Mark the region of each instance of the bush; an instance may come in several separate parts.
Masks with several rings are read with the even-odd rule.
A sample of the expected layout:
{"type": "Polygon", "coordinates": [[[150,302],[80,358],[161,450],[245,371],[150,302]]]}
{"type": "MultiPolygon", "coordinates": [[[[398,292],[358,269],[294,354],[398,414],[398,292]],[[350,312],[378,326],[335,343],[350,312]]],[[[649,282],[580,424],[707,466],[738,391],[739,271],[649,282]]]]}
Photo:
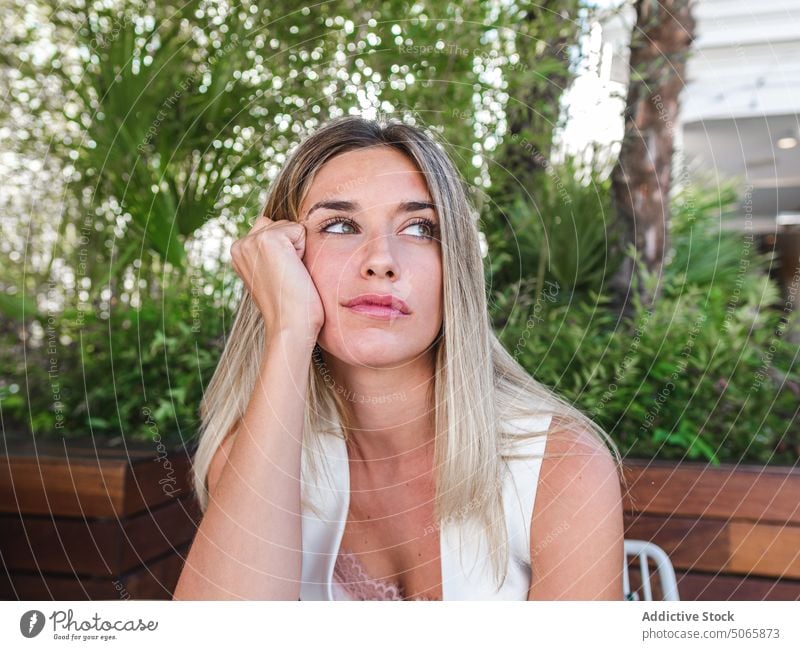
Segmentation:
{"type": "Polygon", "coordinates": [[[581,295],[591,290],[602,291],[619,266],[622,258],[617,252],[618,239],[612,226],[613,216],[610,200],[610,183],[593,170],[581,169],[569,158],[562,166],[550,166],[536,178],[535,187],[529,189],[530,195],[519,193],[490,206],[493,213],[499,212],[501,216],[484,220],[484,229],[491,255],[487,271],[487,282],[500,290],[492,293],[492,301],[498,298],[510,284],[519,287],[520,281],[531,280],[539,295],[546,285],[560,287],[556,302],[569,302],[573,295],[581,295]]]}
{"type": "MultiPolygon", "coordinates": [[[[674,254],[662,277],[663,295],[650,309],[640,302],[634,290],[634,316],[617,318],[608,295],[591,290],[583,297],[565,302],[551,299],[552,291],[537,291],[530,277],[497,292],[495,302],[499,335],[511,353],[537,379],[562,394],[605,428],[620,446],[620,452],[633,457],[786,464],[794,464],[800,454],[800,434],[796,425],[800,390],[800,372],[797,361],[798,347],[785,333],[798,330],[800,319],[796,310],[789,319],[776,306],[781,303],[778,288],[765,272],[766,259],[741,246],[741,234],[714,232],[715,202],[710,202],[689,219],[679,210],[673,240],[674,254]]],[[[654,284],[658,278],[642,273],[645,282],[654,284]]]]}
{"type": "Polygon", "coordinates": [[[26,356],[19,354],[12,345],[3,345],[4,366],[11,372],[5,373],[0,397],[7,430],[31,431],[42,436],[82,437],[87,435],[108,437],[111,445],[126,439],[151,440],[158,436],[165,441],[177,442],[195,437],[199,421],[198,407],[206,384],[218,361],[223,346],[222,333],[232,314],[213,291],[209,296],[202,290],[213,281],[200,275],[177,284],[167,285],[160,296],[147,297],[139,309],[120,302],[112,308],[107,319],[98,309],[82,315],[74,309],[66,311],[49,323],[35,321],[27,327],[26,337],[32,341],[41,329],[41,342],[29,342],[26,356]]]}

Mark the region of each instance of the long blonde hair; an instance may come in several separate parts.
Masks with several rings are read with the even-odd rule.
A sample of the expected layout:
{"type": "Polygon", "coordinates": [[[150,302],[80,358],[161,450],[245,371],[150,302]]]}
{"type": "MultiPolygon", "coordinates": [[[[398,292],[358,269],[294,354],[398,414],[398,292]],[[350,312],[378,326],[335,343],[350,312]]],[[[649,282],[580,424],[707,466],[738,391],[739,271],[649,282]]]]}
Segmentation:
{"type": "MultiPolygon", "coordinates": [[[[614,442],[593,420],[531,377],[501,344],[491,327],[486,298],[477,213],[470,202],[467,185],[433,133],[398,121],[380,121],[348,116],[330,120],[298,144],[270,187],[262,213],[275,220],[299,221],[299,208],[317,172],[330,158],[347,151],[382,145],[402,152],[423,172],[439,217],[443,272],[443,327],[433,347],[435,358],[435,443],[434,447],[435,521],[461,520],[468,512],[482,522],[489,542],[495,576],[499,585],[505,580],[508,554],[501,479],[505,461],[515,456],[513,442],[546,435],[548,431],[508,432],[503,424],[511,419],[550,415],[592,433],[609,445],[619,467],[622,463],[614,442]]],[[[243,292],[225,348],[200,406],[201,429],[193,466],[194,488],[203,512],[209,503],[206,481],[211,459],[226,435],[243,416],[254,389],[265,339],[264,320],[247,290],[243,292]]],[[[315,459],[325,460],[318,444],[320,434],[346,435],[349,423],[343,397],[327,383],[318,363],[310,363],[303,436],[304,456],[314,477],[321,470],[315,459]]]]}

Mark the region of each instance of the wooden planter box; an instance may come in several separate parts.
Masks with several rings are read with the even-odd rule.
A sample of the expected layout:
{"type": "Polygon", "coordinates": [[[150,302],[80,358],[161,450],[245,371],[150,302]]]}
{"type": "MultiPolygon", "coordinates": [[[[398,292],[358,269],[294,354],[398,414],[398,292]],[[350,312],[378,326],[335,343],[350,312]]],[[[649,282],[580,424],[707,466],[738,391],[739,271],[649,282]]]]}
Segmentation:
{"type": "MultiPolygon", "coordinates": [[[[157,449],[156,444],[128,444],[127,449],[101,448],[89,441],[43,442],[6,438],[7,456],[0,465],[0,555],[5,569],[0,575],[0,597],[4,600],[170,599],[200,519],[199,508],[190,490],[189,475],[192,448],[157,449]]],[[[675,568],[682,600],[800,600],[800,469],[745,465],[713,467],[702,463],[628,460],[624,464],[630,491],[625,498],[625,537],[655,542],[667,552],[675,568]]],[[[631,580],[635,586],[638,572],[631,568],[631,580]]]]}
{"type": "Polygon", "coordinates": [[[625,505],[625,539],[641,539],[654,542],[667,552],[675,568],[680,598],[686,600],[800,600],[800,469],[746,465],[723,465],[716,467],[704,463],[626,460],[625,474],[630,488],[625,505]]]}
{"type": "Polygon", "coordinates": [[[190,490],[189,473],[192,450],[184,447],[168,449],[152,444],[139,443],[119,449],[97,447],[103,440],[39,442],[28,439],[6,439],[7,456],[0,465],[0,553],[5,569],[0,575],[0,598],[5,600],[170,599],[200,517],[199,508],[190,490]]]}

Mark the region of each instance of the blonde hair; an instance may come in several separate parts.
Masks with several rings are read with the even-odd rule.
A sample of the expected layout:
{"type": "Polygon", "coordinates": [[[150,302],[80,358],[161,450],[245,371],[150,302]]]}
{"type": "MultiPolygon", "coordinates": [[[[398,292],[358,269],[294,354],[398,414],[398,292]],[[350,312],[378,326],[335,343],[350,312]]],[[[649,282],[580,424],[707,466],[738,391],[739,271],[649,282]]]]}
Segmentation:
{"type": "MultiPolygon", "coordinates": [[[[532,378],[505,349],[492,330],[487,306],[477,213],[469,201],[467,185],[434,135],[421,128],[395,121],[380,121],[348,116],[329,121],[297,145],[270,187],[262,213],[275,220],[299,221],[299,208],[317,172],[330,158],[350,150],[383,145],[404,153],[424,175],[439,217],[443,273],[443,326],[433,348],[435,359],[434,403],[435,413],[434,471],[436,488],[434,517],[437,522],[457,520],[470,513],[483,523],[491,551],[494,573],[499,585],[505,580],[508,561],[508,543],[502,496],[502,474],[506,460],[519,457],[511,454],[515,441],[547,435],[547,431],[505,431],[506,420],[551,415],[607,441],[620,467],[619,452],[610,437],[586,415],[532,378]]],[[[243,415],[254,390],[265,339],[264,320],[248,292],[244,290],[226,346],[200,406],[201,429],[193,466],[194,488],[203,512],[209,504],[206,481],[211,459],[225,437],[243,415]]],[[[327,383],[317,363],[310,363],[303,437],[304,457],[313,476],[318,476],[317,458],[325,459],[318,442],[321,434],[346,435],[348,411],[340,394],[327,383]]]]}

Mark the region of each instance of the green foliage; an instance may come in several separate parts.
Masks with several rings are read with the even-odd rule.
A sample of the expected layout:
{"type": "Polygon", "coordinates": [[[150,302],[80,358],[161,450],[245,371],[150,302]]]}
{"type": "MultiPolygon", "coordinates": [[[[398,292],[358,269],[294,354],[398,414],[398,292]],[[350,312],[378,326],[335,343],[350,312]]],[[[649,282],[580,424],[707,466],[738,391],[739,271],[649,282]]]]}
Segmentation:
{"type": "MultiPolygon", "coordinates": [[[[438,130],[464,176],[480,185],[492,183],[482,225],[489,247],[486,275],[493,321],[508,350],[535,376],[573,401],[615,436],[623,453],[647,457],[793,463],[800,452],[795,416],[800,395],[796,347],[786,333],[793,329],[774,308],[778,295],[763,271],[768,261],[741,235],[720,230],[719,220],[736,196],[729,186],[712,193],[692,190],[676,198],[671,225],[671,258],[660,279],[664,296],[648,311],[637,302],[634,318],[618,318],[610,308],[608,281],[619,267],[611,216],[609,181],[571,162],[553,166],[547,159],[560,93],[569,75],[566,53],[576,35],[578,2],[437,4],[389,0],[367,6],[348,0],[311,5],[247,0],[234,6],[196,0],[180,3],[125,0],[115,3],[30,3],[30,12],[49,27],[53,48],[38,48],[36,20],[18,26],[0,46],[4,80],[11,80],[3,121],[29,116],[33,128],[10,128],[20,145],[45,144],[69,190],[59,212],[58,246],[29,255],[39,266],[2,265],[0,296],[3,377],[0,381],[0,406],[6,428],[53,435],[183,439],[195,435],[202,392],[218,360],[232,307],[221,259],[206,272],[186,252],[216,224],[230,237],[243,233],[261,205],[264,190],[299,137],[330,116],[353,112],[393,115],[438,130]],[[506,130],[497,149],[491,142],[506,130]]],[[[52,222],[53,212],[32,204],[30,223],[52,222]]]]}
{"type": "Polygon", "coordinates": [[[102,318],[96,310],[87,311],[69,310],[51,323],[46,322],[43,338],[37,345],[29,345],[24,359],[14,347],[15,334],[5,334],[1,356],[5,370],[0,402],[7,431],[30,431],[43,436],[83,437],[89,434],[120,440],[117,436],[133,439],[152,440],[157,434],[162,440],[175,442],[193,437],[199,424],[198,408],[204,389],[218,361],[223,342],[220,334],[231,321],[231,309],[218,301],[219,292],[204,292],[218,279],[196,275],[181,283],[166,286],[162,295],[145,297],[140,309],[121,303],[111,309],[110,318],[102,318]]]}
{"type": "MultiPolygon", "coordinates": [[[[68,0],[55,9],[47,2],[32,3],[29,12],[48,25],[51,48],[35,47],[37,35],[32,23],[19,25],[20,34],[0,47],[0,61],[15,68],[18,80],[8,106],[20,106],[38,123],[34,140],[51,143],[49,154],[60,159],[76,202],[66,205],[65,220],[79,227],[86,214],[107,217],[95,220],[106,241],[94,234],[94,251],[115,250],[113,276],[119,275],[146,249],[177,267],[186,267],[185,248],[188,239],[211,219],[225,219],[241,229],[261,206],[264,189],[300,136],[330,116],[359,111],[389,114],[428,124],[441,132],[467,177],[475,175],[471,154],[476,139],[475,110],[492,107],[494,112],[482,120],[483,138],[495,128],[500,110],[499,89],[480,81],[481,70],[508,66],[512,48],[488,38],[512,23],[513,5],[499,11],[490,1],[440,7],[427,3],[387,0],[365,8],[351,0],[300,6],[295,3],[249,0],[233,5],[201,1],[155,3],[144,0],[87,3],[68,0]],[[33,93],[40,101],[28,102],[33,93]]],[[[100,263],[89,268],[94,298],[101,287],[100,263]]]]}
{"type": "Polygon", "coordinates": [[[729,181],[715,184],[715,191],[701,191],[696,184],[690,185],[675,194],[670,224],[670,235],[672,256],[665,268],[664,289],[673,294],[680,293],[685,285],[712,286],[721,291],[734,294],[742,282],[754,275],[751,269],[768,269],[772,258],[770,254],[759,254],[756,249],[752,232],[741,232],[722,229],[723,219],[731,213],[739,198],[735,184],[729,181]]]}
{"type": "MultiPolygon", "coordinates": [[[[532,78],[551,93],[530,106],[539,115],[554,116],[566,59],[551,63],[564,53],[539,51],[553,39],[567,39],[577,29],[570,14],[533,3],[481,1],[463,4],[387,0],[366,5],[350,0],[301,5],[280,0],[157,2],[150,0],[69,0],[61,2],[10,0],[0,14],[12,27],[0,44],[0,78],[8,82],[7,100],[0,109],[3,128],[15,135],[13,153],[36,161],[45,150],[55,179],[51,206],[36,202],[10,215],[28,234],[25,266],[0,264],[0,300],[3,370],[0,380],[0,404],[6,424],[42,435],[122,434],[143,437],[154,435],[143,414],[146,407],[164,438],[195,431],[202,386],[220,355],[219,338],[232,303],[220,287],[232,273],[222,256],[208,261],[213,284],[189,252],[212,236],[228,244],[247,230],[263,203],[264,193],[296,142],[329,117],[352,113],[399,118],[437,130],[464,177],[479,184],[488,185],[488,158],[506,115],[507,83],[532,78]],[[192,331],[186,278],[199,274],[212,293],[202,298],[217,311],[205,313],[200,331],[192,331]]],[[[529,134],[536,142],[549,140],[552,125],[543,120],[529,134]]]]}
{"type": "Polygon", "coordinates": [[[507,81],[509,98],[505,110],[506,127],[502,140],[493,157],[496,165],[491,169],[492,183],[491,191],[497,203],[508,204],[518,194],[524,194],[534,186],[537,178],[545,168],[550,155],[554,131],[562,114],[560,100],[563,90],[568,87],[575,69],[571,64],[580,57],[574,55],[582,28],[587,30],[588,24],[581,0],[540,0],[534,3],[520,3],[512,10],[517,22],[513,29],[520,30],[515,40],[515,48],[519,55],[519,64],[504,70],[507,81]],[[526,25],[536,25],[535,33],[526,32],[526,25]]]}
{"type": "Polygon", "coordinates": [[[800,453],[800,435],[797,424],[800,389],[799,347],[787,333],[800,331],[800,315],[796,310],[787,322],[777,286],[766,274],[767,257],[754,254],[741,243],[741,235],[714,233],[714,225],[719,216],[716,200],[695,203],[690,224],[680,210],[684,199],[678,196],[673,244],[676,254],[660,279],[641,270],[644,281],[653,285],[660,280],[665,293],[650,309],[641,303],[634,290],[634,317],[616,319],[607,295],[590,290],[583,299],[564,302],[548,299],[528,278],[501,291],[495,302],[504,318],[498,332],[508,349],[538,379],[562,394],[605,428],[620,446],[621,453],[635,457],[786,464],[795,463],[800,453]],[[739,265],[743,257],[751,262],[739,265]]]}
{"type": "MultiPolygon", "coordinates": [[[[616,252],[618,237],[613,228],[613,214],[610,203],[610,183],[595,171],[579,170],[572,159],[562,165],[549,167],[535,178],[536,184],[529,195],[516,195],[508,204],[487,206],[492,214],[484,220],[484,228],[491,257],[487,264],[487,284],[496,289],[490,290],[494,305],[498,305],[497,293],[503,293],[510,286],[518,290],[521,282],[529,284],[538,296],[546,285],[559,287],[556,302],[565,303],[584,296],[591,291],[602,292],[622,260],[616,252]]],[[[493,315],[495,322],[501,324],[506,317],[499,308],[493,315]]]]}

